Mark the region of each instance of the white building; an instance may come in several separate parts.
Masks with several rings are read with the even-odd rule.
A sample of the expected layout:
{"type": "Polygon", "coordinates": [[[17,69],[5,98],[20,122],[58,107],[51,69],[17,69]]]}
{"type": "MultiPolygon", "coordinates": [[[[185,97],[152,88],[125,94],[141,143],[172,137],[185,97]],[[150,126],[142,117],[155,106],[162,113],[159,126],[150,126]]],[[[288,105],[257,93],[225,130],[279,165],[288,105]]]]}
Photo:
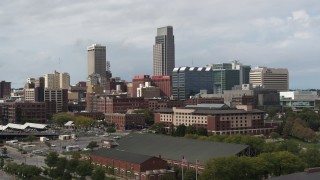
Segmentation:
{"type": "Polygon", "coordinates": [[[56,71],[55,70],[53,74],[45,74],[44,79],[45,77],[45,88],[54,89],[59,88],[64,89],[68,89],[70,86],[70,75],[67,73],[60,73],[56,71]]]}
{"type": "Polygon", "coordinates": [[[253,86],[254,87],[262,87],[265,89],[271,89],[281,91],[287,91],[289,88],[289,74],[288,69],[282,68],[273,68],[261,67],[257,67],[250,70],[250,82],[253,86]]]}

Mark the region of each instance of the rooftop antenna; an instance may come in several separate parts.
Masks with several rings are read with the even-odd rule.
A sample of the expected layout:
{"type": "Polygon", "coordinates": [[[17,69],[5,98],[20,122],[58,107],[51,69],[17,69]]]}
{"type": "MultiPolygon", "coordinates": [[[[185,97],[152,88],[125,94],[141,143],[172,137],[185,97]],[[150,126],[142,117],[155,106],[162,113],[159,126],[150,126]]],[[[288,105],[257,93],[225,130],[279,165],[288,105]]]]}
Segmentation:
{"type": "Polygon", "coordinates": [[[193,57],[192,60],[192,68],[194,66],[193,61],[193,57]]]}

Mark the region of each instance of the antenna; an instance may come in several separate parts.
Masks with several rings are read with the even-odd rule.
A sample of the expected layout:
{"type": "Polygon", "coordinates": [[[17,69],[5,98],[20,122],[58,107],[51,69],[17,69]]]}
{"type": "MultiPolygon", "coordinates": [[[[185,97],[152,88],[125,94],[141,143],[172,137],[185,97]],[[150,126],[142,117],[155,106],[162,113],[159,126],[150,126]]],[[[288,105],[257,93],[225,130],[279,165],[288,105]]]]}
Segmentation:
{"type": "Polygon", "coordinates": [[[193,57],[192,60],[192,68],[194,66],[193,63],[193,57]]]}

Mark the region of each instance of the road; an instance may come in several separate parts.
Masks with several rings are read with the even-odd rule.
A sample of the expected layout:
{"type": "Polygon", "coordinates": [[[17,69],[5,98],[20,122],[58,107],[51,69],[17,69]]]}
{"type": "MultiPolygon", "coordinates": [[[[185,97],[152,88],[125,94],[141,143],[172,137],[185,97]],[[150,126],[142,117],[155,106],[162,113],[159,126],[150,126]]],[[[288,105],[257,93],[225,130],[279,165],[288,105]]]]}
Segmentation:
{"type": "Polygon", "coordinates": [[[43,156],[34,155],[31,157],[30,158],[30,153],[26,154],[22,154],[22,153],[18,151],[18,149],[9,146],[5,146],[7,147],[8,156],[12,158],[13,158],[14,162],[18,163],[19,164],[24,163],[30,165],[34,165],[40,167],[46,166],[44,162],[45,157],[43,156]]]}

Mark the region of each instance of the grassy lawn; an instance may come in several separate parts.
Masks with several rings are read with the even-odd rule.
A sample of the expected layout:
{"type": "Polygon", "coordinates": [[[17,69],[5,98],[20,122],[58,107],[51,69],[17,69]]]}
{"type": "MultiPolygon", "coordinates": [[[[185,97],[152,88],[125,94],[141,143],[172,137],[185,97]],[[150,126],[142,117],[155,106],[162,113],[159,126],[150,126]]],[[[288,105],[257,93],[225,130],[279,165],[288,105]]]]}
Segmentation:
{"type": "Polygon", "coordinates": [[[289,139],[297,143],[303,148],[318,148],[319,149],[320,148],[320,144],[318,143],[311,143],[305,142],[297,139],[291,138],[293,139],[289,139]]]}

